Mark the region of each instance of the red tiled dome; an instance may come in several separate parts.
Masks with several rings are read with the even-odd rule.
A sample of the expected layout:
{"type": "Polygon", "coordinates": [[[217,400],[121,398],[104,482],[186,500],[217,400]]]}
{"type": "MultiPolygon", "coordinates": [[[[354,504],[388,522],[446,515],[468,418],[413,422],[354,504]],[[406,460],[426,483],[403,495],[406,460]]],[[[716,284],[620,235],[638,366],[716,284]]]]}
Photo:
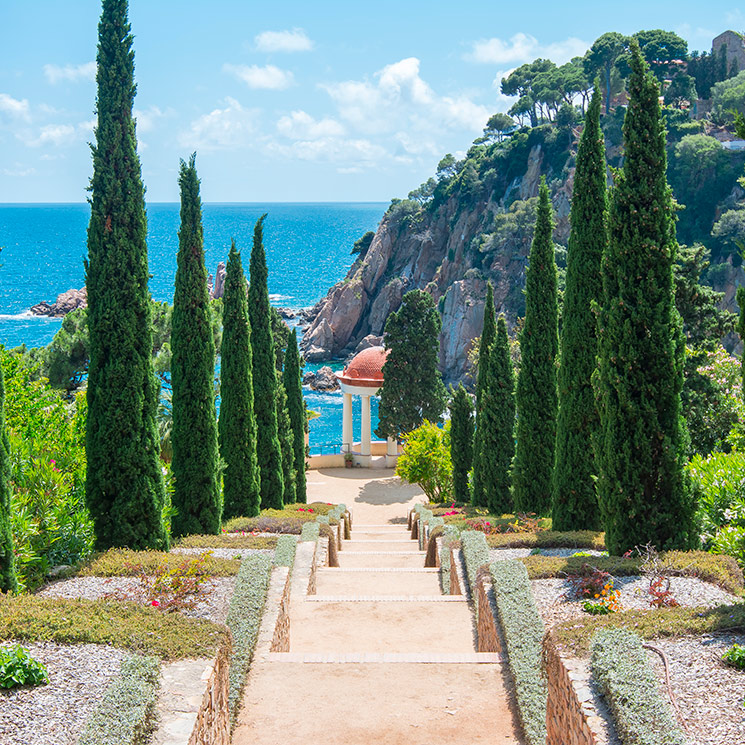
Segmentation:
{"type": "Polygon", "coordinates": [[[339,377],[344,382],[352,385],[379,384],[383,382],[383,374],[382,369],[389,351],[380,345],[363,350],[352,359],[339,377]]]}

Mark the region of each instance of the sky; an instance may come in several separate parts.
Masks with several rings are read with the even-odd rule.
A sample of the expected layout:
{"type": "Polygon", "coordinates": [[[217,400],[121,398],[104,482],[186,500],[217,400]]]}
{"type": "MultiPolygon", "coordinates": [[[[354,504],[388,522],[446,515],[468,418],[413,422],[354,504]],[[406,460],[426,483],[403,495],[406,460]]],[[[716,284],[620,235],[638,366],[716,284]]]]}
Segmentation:
{"type": "MultiPolygon", "coordinates": [[[[196,152],[204,202],[260,202],[385,201],[404,196],[432,174],[444,153],[464,154],[493,112],[507,110],[512,102],[498,90],[503,76],[522,63],[546,56],[559,65],[584,52],[598,36],[612,30],[630,34],[640,29],[662,28],[677,31],[694,50],[710,50],[712,38],[725,29],[745,30],[745,13],[736,1],[627,0],[623,3],[468,0],[377,0],[373,2],[286,0],[259,3],[233,0],[130,0],[130,19],[134,36],[138,146],[149,202],[178,202],[177,174],[180,160],[196,152]]],[[[0,0],[0,202],[84,202],[92,169],[90,149],[95,121],[95,58],[100,0],[0,0]]]]}

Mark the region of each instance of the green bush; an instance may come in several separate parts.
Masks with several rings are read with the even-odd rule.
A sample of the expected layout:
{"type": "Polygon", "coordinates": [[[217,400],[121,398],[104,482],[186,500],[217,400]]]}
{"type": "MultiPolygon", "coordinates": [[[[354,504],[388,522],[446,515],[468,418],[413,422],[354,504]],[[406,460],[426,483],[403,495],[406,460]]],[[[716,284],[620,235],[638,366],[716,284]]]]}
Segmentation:
{"type": "Polygon", "coordinates": [[[547,686],[541,669],[543,624],[532,595],[528,573],[523,565],[513,560],[494,562],[490,566],[498,615],[506,643],[508,662],[514,681],[519,715],[529,745],[544,745],[546,738],[546,724],[547,686]]]}
{"type": "Polygon", "coordinates": [[[242,562],[226,622],[232,634],[233,642],[229,671],[229,705],[231,724],[235,724],[242,692],[257,640],[269,582],[272,562],[271,557],[264,555],[247,556],[242,562]]]}
{"type": "Polygon", "coordinates": [[[154,726],[160,674],[160,664],[157,658],[134,655],[126,658],[122,663],[120,671],[114,678],[94,710],[78,742],[79,745],[145,745],[154,726]]]}
{"type": "Polygon", "coordinates": [[[625,629],[602,629],[593,636],[591,648],[592,673],[612,711],[615,724],[624,745],[685,745],[687,740],[678,726],[670,706],[662,697],[657,682],[648,662],[639,636],[625,629]]]}
{"type": "Polygon", "coordinates": [[[567,547],[605,550],[604,533],[592,531],[576,531],[562,532],[547,530],[547,531],[491,534],[486,537],[487,543],[491,548],[563,548],[567,547]]]}
{"type": "Polygon", "coordinates": [[[280,535],[256,535],[236,533],[224,533],[217,535],[196,535],[186,536],[176,541],[175,548],[195,548],[214,549],[218,548],[264,550],[273,550],[276,546],[280,535]]]}
{"type": "Polygon", "coordinates": [[[32,686],[49,682],[47,669],[43,664],[32,657],[27,650],[17,645],[11,648],[0,648],[0,689],[8,689],[20,686],[32,686]]]}
{"type": "Polygon", "coordinates": [[[316,522],[306,522],[303,526],[300,538],[300,541],[314,541],[318,540],[320,533],[320,524],[316,522]]]}
{"type": "Polygon", "coordinates": [[[405,446],[397,461],[396,474],[406,482],[418,484],[431,502],[444,502],[452,497],[452,465],[450,453],[450,427],[448,421],[442,428],[426,420],[421,426],[407,434],[405,446]]]}
{"type": "MultiPolygon", "coordinates": [[[[81,576],[113,577],[118,576],[138,576],[144,572],[145,574],[166,571],[175,571],[185,563],[195,558],[185,554],[154,551],[132,551],[128,549],[111,549],[88,560],[77,572],[81,576]]],[[[203,575],[227,577],[236,575],[240,567],[240,560],[214,557],[209,550],[198,556],[204,559],[200,564],[199,573],[203,575]]]]}
{"type": "Polygon", "coordinates": [[[472,597],[476,602],[476,578],[479,569],[489,563],[489,550],[483,533],[476,531],[464,531],[460,536],[462,553],[464,558],[465,566],[472,597]]]}

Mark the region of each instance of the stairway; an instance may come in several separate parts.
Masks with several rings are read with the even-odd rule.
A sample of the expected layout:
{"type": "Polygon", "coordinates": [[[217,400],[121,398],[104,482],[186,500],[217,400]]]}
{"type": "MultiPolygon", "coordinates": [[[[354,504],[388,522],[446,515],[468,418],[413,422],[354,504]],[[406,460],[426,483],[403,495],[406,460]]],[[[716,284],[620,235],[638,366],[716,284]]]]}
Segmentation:
{"type": "Polygon", "coordinates": [[[442,596],[437,569],[424,568],[424,555],[403,524],[354,525],[352,540],[343,542],[338,568],[318,568],[315,595],[293,593],[290,605],[290,652],[269,653],[261,671],[253,670],[232,744],[338,745],[471,743],[518,744],[505,692],[500,654],[475,652],[473,616],[466,596],[442,596]]]}

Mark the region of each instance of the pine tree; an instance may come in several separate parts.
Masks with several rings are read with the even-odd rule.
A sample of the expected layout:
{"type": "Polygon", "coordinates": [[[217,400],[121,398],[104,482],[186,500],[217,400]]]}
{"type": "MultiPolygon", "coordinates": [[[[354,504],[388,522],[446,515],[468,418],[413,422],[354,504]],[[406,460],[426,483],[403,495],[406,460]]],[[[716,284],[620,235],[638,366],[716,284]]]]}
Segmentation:
{"type": "Polygon", "coordinates": [[[289,415],[293,440],[293,444],[296,503],[307,503],[306,485],[305,430],[306,415],[303,395],[299,352],[297,342],[296,330],[294,328],[290,334],[287,348],[284,359],[283,382],[287,394],[289,415]]]}
{"type": "Polygon", "coordinates": [[[173,420],[171,438],[173,451],[172,468],[174,487],[172,502],[176,512],[172,519],[173,536],[220,533],[221,509],[217,470],[218,451],[214,391],[215,352],[207,287],[207,275],[204,258],[201,202],[194,154],[187,163],[181,161],[179,180],[181,192],[181,223],[172,318],[171,350],[172,408],[173,420]]]}
{"type": "Polygon", "coordinates": [[[549,192],[544,177],[541,181],[536,223],[526,276],[526,303],[525,320],[520,339],[520,347],[522,360],[516,388],[517,438],[512,476],[514,505],[517,511],[546,514],[551,508],[551,484],[554,461],[557,408],[557,389],[555,361],[558,350],[557,274],[552,237],[552,219],[549,192]]]}
{"type": "Polygon", "coordinates": [[[653,544],[658,550],[691,547],[697,539],[693,523],[694,503],[684,470],[687,436],[680,412],[680,397],[683,381],[684,344],[680,319],[674,304],[673,266],[677,249],[672,195],[666,180],[665,132],[659,104],[659,88],[642,57],[638,45],[632,42],[629,105],[623,126],[625,153],[623,169],[617,174],[611,194],[609,216],[609,246],[602,263],[603,297],[599,319],[599,366],[595,377],[601,426],[597,440],[598,495],[606,533],[606,545],[610,553],[619,555],[639,545],[653,544]]]}
{"type": "Polygon", "coordinates": [[[92,150],[93,157],[86,276],[90,354],[87,393],[88,404],[86,501],[94,522],[97,547],[126,546],[132,549],[167,549],[168,541],[162,518],[164,490],[158,455],[160,446],[156,423],[159,387],[153,371],[151,316],[143,187],[132,113],[135,92],[132,45],[126,0],[103,0],[97,59],[97,112],[96,143],[92,150]]]}
{"type": "Polygon", "coordinates": [[[488,376],[490,351],[495,339],[496,329],[492,285],[488,283],[487,288],[482,329],[479,346],[479,356],[476,391],[476,409],[475,422],[476,434],[473,450],[473,486],[472,503],[478,507],[487,507],[488,501],[486,490],[484,454],[480,433],[484,426],[482,414],[488,376]]]}
{"type": "Polygon", "coordinates": [[[453,492],[455,500],[459,502],[468,502],[470,498],[468,476],[472,462],[473,440],[474,431],[473,408],[471,400],[461,383],[457,388],[453,390],[449,406],[451,417],[450,444],[450,450],[453,472],[453,492]]]}
{"type": "Polygon", "coordinates": [[[592,445],[599,423],[591,377],[596,365],[597,349],[596,326],[593,304],[600,302],[602,291],[601,262],[607,241],[607,196],[604,140],[600,125],[601,93],[596,86],[587,114],[578,150],[570,217],[571,229],[568,248],[558,379],[559,401],[555,463],[552,487],[552,507],[553,529],[563,531],[600,529],[600,518],[594,480],[596,473],[592,445]]]}
{"type": "Polygon", "coordinates": [[[277,410],[278,432],[282,458],[282,469],[284,492],[284,504],[296,503],[296,485],[294,439],[288,404],[288,395],[282,379],[277,379],[277,410]]]}
{"type": "Polygon", "coordinates": [[[218,425],[220,454],[225,464],[223,479],[223,514],[225,518],[240,516],[252,517],[258,515],[260,510],[260,471],[257,459],[257,425],[254,413],[254,396],[252,363],[251,330],[248,318],[246,284],[241,257],[233,240],[227,262],[223,301],[223,331],[221,349],[221,404],[218,425]]]}
{"type": "Polygon", "coordinates": [[[481,440],[483,451],[487,504],[489,511],[493,514],[499,515],[513,511],[510,470],[515,449],[514,431],[515,427],[515,390],[514,371],[505,317],[501,314],[497,323],[496,339],[491,347],[489,358],[489,381],[485,388],[481,440]]]}
{"type": "Polygon", "coordinates": [[[4,375],[0,369],[0,592],[15,592],[17,588],[13,542],[10,519],[10,497],[11,493],[10,478],[10,447],[5,424],[5,394],[4,375]]]}
{"type": "Polygon", "coordinates": [[[282,509],[284,504],[283,457],[279,440],[277,408],[277,372],[275,366],[275,354],[271,326],[268,290],[268,273],[263,242],[263,225],[266,214],[260,217],[255,226],[253,245],[250,261],[250,280],[248,296],[248,313],[251,329],[251,341],[253,360],[254,409],[257,426],[257,454],[260,470],[261,508],[282,509]]]}
{"type": "Polygon", "coordinates": [[[389,316],[385,328],[384,344],[390,351],[383,367],[384,382],[380,390],[379,423],[376,433],[379,437],[399,437],[420,426],[425,419],[434,422],[440,421],[447,402],[447,393],[438,370],[439,342],[441,320],[431,296],[422,290],[413,290],[404,295],[400,308],[389,316]]]}

